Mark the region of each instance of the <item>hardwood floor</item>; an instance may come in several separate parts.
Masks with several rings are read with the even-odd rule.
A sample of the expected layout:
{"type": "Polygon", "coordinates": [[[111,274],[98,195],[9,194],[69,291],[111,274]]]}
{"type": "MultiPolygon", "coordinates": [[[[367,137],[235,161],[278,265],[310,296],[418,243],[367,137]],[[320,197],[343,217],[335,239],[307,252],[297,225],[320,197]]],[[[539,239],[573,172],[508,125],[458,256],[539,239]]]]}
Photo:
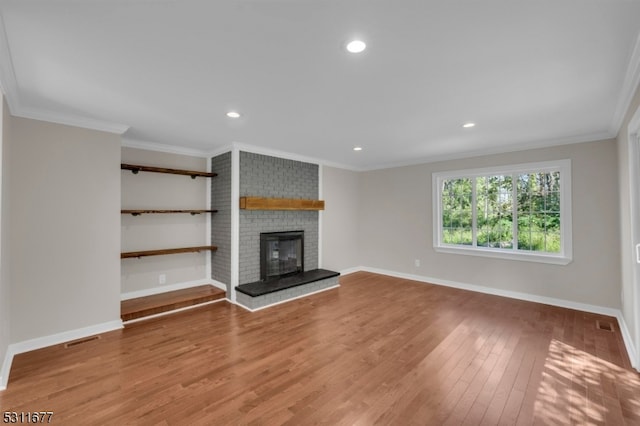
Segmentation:
{"type": "Polygon", "coordinates": [[[342,287],[253,313],[223,302],[133,324],[120,331],[102,334],[101,338],[65,348],[62,344],[15,357],[7,391],[0,392],[0,406],[3,411],[54,411],[53,424],[203,424],[301,425],[310,424],[482,425],[505,424],[640,424],[640,375],[631,370],[615,318],[364,273],[356,273],[341,278],[342,287]],[[612,324],[613,332],[596,328],[597,321],[612,324]]]}

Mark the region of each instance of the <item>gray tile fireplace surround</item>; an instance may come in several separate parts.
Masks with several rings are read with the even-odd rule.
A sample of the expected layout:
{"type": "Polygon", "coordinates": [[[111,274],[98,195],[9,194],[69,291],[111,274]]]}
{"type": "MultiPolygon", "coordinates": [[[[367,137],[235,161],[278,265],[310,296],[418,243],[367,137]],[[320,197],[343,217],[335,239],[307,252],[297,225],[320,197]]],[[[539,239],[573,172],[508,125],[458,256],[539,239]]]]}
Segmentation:
{"type": "MultiPolygon", "coordinates": [[[[239,248],[238,281],[240,286],[236,287],[236,302],[252,310],[334,287],[339,285],[337,274],[299,283],[263,293],[244,293],[237,288],[260,283],[260,233],[304,231],[304,274],[318,269],[319,215],[318,211],[261,211],[241,209],[239,213],[239,248]]],[[[239,188],[239,196],[254,196],[282,198],[319,199],[319,165],[242,151],[239,154],[240,177],[239,188]]]]}
{"type": "MultiPolygon", "coordinates": [[[[271,232],[304,231],[304,270],[310,270],[318,268],[319,215],[317,211],[266,211],[241,209],[239,213],[239,269],[238,284],[244,284],[260,280],[260,233],[271,232]]],[[[317,199],[319,192],[318,165],[240,151],[240,196],[253,196],[283,198],[317,199]]]]}

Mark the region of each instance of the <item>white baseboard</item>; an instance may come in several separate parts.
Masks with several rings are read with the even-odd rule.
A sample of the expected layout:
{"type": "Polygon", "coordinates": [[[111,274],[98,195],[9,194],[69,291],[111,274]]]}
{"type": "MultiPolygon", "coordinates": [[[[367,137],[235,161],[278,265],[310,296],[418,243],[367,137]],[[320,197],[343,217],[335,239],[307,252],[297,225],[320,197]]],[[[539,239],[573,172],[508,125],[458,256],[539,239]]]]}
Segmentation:
{"type": "Polygon", "coordinates": [[[614,317],[616,318],[620,326],[622,338],[633,368],[640,371],[640,366],[637,362],[637,352],[622,313],[620,309],[605,307],[577,302],[573,301],[506,290],[447,280],[404,273],[382,269],[369,267],[350,268],[348,273],[352,273],[358,271],[362,271],[433,284],[477,292],[544,304],[614,317]]]}
{"type": "Polygon", "coordinates": [[[219,299],[211,301],[200,303],[193,305],[175,309],[168,311],[139,318],[123,322],[125,326],[126,325],[151,319],[159,317],[165,316],[184,311],[192,309],[201,307],[207,305],[214,304],[223,301],[229,301],[225,298],[223,299],[219,299]]]}
{"type": "Polygon", "coordinates": [[[210,282],[210,284],[226,292],[227,291],[227,287],[226,284],[223,283],[216,280],[211,279],[210,282]]]}
{"type": "Polygon", "coordinates": [[[10,344],[6,351],[1,370],[0,371],[0,391],[5,390],[7,386],[9,375],[14,354],[11,351],[10,344]]]}
{"type": "Polygon", "coordinates": [[[123,293],[121,295],[121,300],[127,300],[135,298],[144,297],[167,292],[205,285],[211,285],[226,291],[226,287],[223,283],[209,279],[200,279],[202,280],[197,280],[156,287],[135,291],[123,293]]]}
{"type": "Polygon", "coordinates": [[[360,266],[356,267],[349,268],[339,271],[341,275],[348,275],[356,272],[363,271],[364,271],[364,267],[360,266]]]}
{"type": "Polygon", "coordinates": [[[7,385],[13,357],[18,354],[83,338],[123,328],[122,320],[116,320],[64,332],[11,344],[7,349],[0,376],[0,390],[5,389],[7,385]]]}
{"type": "MultiPolygon", "coordinates": [[[[411,274],[402,273],[383,269],[361,266],[340,271],[341,275],[346,275],[356,272],[363,271],[439,285],[534,302],[615,317],[619,323],[623,340],[632,365],[637,371],[640,366],[637,365],[637,352],[623,316],[619,309],[604,307],[525,293],[499,289],[411,274]]],[[[123,327],[122,321],[117,320],[21,342],[9,345],[0,372],[0,391],[6,389],[13,358],[17,354],[98,334],[119,329],[123,327]]],[[[246,310],[254,312],[294,300],[339,287],[338,285],[293,298],[285,301],[278,302],[256,309],[252,309],[227,299],[220,299],[237,305],[246,310]]],[[[181,283],[185,288],[206,284],[213,285],[225,291],[227,287],[222,283],[212,280],[203,280],[195,282],[181,283]]],[[[163,290],[153,294],[170,291],[169,286],[162,286],[163,290]]],[[[139,292],[125,293],[123,296],[139,292]]],[[[128,298],[143,296],[134,295],[128,298]]]]}
{"type": "Polygon", "coordinates": [[[637,362],[637,352],[626,323],[621,311],[619,311],[616,317],[618,321],[625,346],[632,366],[635,370],[640,371],[640,367],[637,362]]]}
{"type": "Polygon", "coordinates": [[[617,309],[581,303],[568,300],[536,295],[528,293],[519,292],[494,288],[471,284],[436,278],[404,273],[369,267],[363,267],[361,270],[363,271],[385,275],[438,285],[505,297],[521,300],[545,304],[609,316],[616,317],[620,311],[617,309]]]}

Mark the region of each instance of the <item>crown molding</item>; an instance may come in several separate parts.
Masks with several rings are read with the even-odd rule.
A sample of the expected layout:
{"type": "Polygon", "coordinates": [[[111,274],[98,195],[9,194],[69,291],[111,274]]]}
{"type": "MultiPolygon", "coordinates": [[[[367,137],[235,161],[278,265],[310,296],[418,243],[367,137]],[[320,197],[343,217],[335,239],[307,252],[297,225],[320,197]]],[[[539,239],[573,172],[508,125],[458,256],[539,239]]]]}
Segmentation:
{"type": "Polygon", "coordinates": [[[217,157],[218,156],[232,151],[233,149],[233,145],[227,145],[220,148],[215,149],[207,152],[206,156],[209,158],[217,157]]]}
{"type": "Polygon", "coordinates": [[[601,132],[592,134],[576,136],[565,138],[540,140],[527,143],[507,146],[502,146],[486,149],[463,152],[459,153],[425,157],[420,157],[405,161],[378,164],[365,167],[359,167],[327,161],[321,159],[263,147],[237,142],[210,151],[200,150],[127,138],[122,138],[122,146],[127,147],[183,155],[211,158],[234,150],[292,160],[357,172],[361,172],[378,170],[415,165],[462,159],[544,148],[612,139],[617,135],[612,132],[601,132]]]}
{"type": "Polygon", "coordinates": [[[328,161],[308,156],[300,155],[288,152],[242,143],[234,142],[233,147],[241,151],[257,154],[276,157],[291,160],[314,164],[356,171],[362,170],[352,166],[328,161]]]}
{"type": "Polygon", "coordinates": [[[208,151],[165,144],[154,142],[145,141],[123,137],[122,140],[122,147],[141,149],[150,151],[161,152],[172,154],[183,155],[197,157],[210,158],[208,151]]]}
{"type": "Polygon", "coordinates": [[[242,143],[234,142],[232,146],[240,151],[263,155],[275,157],[314,164],[319,164],[322,162],[319,160],[314,158],[282,151],[248,144],[242,143]]]}
{"type": "Polygon", "coordinates": [[[13,116],[18,105],[17,88],[18,87],[13,64],[12,57],[8,43],[8,39],[5,27],[4,18],[0,12],[0,88],[5,96],[10,111],[13,116]]]}
{"type": "Polygon", "coordinates": [[[618,103],[613,117],[610,130],[617,136],[620,130],[626,115],[634,96],[640,85],[640,33],[636,40],[636,42],[629,61],[621,91],[618,99],[618,103]]]}
{"type": "Polygon", "coordinates": [[[468,151],[457,153],[426,157],[421,157],[410,160],[397,162],[379,164],[356,170],[357,171],[370,171],[438,162],[471,158],[515,152],[574,144],[592,142],[606,140],[615,138],[616,134],[612,132],[601,132],[597,133],[570,137],[535,141],[526,143],[495,147],[479,150],[468,151]]]}
{"type": "MultiPolygon", "coordinates": [[[[590,135],[534,142],[524,144],[492,148],[493,149],[468,151],[460,153],[418,158],[400,162],[382,163],[362,167],[328,161],[321,159],[237,142],[214,150],[203,150],[126,138],[122,140],[122,146],[183,155],[209,158],[234,149],[249,152],[359,172],[466,158],[532,149],[615,138],[619,132],[634,95],[640,85],[640,36],[638,34],[629,62],[615,112],[613,116],[609,131],[590,135]]],[[[23,107],[20,103],[18,95],[18,86],[5,26],[4,19],[0,12],[0,87],[6,98],[10,113],[14,116],[102,131],[122,135],[131,127],[127,125],[115,123],[69,114],[58,113],[38,108],[23,107]]]]}
{"type": "Polygon", "coordinates": [[[235,142],[212,150],[202,150],[182,147],[178,146],[138,140],[125,137],[122,140],[122,146],[132,148],[183,155],[210,158],[235,150],[274,157],[297,161],[357,171],[354,167],[342,164],[328,162],[324,160],[273,149],[266,148],[253,145],[235,142]]]}
{"type": "Polygon", "coordinates": [[[111,133],[121,135],[129,129],[128,125],[119,124],[70,114],[59,113],[37,108],[23,107],[19,106],[12,111],[12,115],[19,117],[49,122],[59,124],[111,133]]]}
{"type": "Polygon", "coordinates": [[[10,113],[14,116],[83,128],[117,134],[121,135],[129,129],[129,126],[80,116],[73,114],[67,114],[50,111],[38,108],[26,107],[21,104],[18,95],[18,87],[11,51],[9,45],[3,16],[0,13],[0,88],[4,94],[8,104],[10,113]]]}

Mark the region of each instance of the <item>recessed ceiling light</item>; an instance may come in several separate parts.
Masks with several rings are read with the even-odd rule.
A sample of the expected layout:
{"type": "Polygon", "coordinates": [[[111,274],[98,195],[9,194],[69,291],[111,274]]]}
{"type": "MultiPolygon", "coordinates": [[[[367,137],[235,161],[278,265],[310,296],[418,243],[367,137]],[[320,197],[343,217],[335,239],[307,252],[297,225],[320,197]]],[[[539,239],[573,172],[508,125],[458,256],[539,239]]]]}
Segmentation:
{"type": "Polygon", "coordinates": [[[363,148],[359,146],[356,146],[352,149],[355,151],[362,151],[363,149],[363,148]]]}
{"type": "Polygon", "coordinates": [[[471,128],[475,126],[477,124],[470,122],[463,124],[462,128],[471,128]]]}
{"type": "Polygon", "coordinates": [[[225,115],[230,118],[239,118],[240,116],[240,114],[238,112],[234,111],[230,111],[225,115]]]}
{"type": "Polygon", "coordinates": [[[353,40],[346,45],[346,49],[351,53],[359,53],[365,50],[366,48],[366,43],[360,40],[353,40]]]}

